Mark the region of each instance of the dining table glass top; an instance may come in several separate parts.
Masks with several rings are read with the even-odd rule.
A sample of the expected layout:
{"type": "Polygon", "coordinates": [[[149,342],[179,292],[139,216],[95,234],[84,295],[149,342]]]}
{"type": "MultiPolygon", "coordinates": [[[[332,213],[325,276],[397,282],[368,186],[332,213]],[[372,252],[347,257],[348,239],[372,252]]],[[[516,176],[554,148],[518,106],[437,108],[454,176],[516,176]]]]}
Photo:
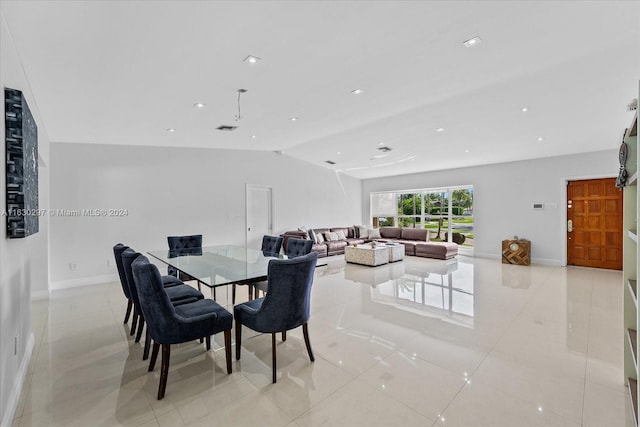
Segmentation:
{"type": "Polygon", "coordinates": [[[147,252],[150,256],[194,278],[211,288],[231,284],[243,284],[266,280],[269,261],[273,259],[284,259],[285,255],[275,254],[255,249],[231,245],[220,245],[216,246],[205,246],[201,248],[173,250],[155,250],[147,252]]]}

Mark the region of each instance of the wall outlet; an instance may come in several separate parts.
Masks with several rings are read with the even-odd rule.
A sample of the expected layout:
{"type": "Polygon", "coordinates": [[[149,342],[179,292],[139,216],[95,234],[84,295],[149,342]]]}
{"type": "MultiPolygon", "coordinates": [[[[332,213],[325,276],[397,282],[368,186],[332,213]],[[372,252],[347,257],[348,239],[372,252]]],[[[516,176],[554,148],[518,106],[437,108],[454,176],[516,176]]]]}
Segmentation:
{"type": "Polygon", "coordinates": [[[71,271],[75,271],[77,267],[76,263],[69,263],[69,270],[71,271]]]}

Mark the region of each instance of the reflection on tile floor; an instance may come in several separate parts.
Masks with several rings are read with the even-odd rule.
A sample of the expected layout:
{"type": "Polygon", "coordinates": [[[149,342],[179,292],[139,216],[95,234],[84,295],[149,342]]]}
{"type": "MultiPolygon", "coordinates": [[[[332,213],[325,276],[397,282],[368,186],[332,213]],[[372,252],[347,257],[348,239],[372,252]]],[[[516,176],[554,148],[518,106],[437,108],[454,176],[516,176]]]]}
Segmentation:
{"type": "Polygon", "coordinates": [[[248,334],[246,327],[241,360],[233,363],[234,374],[227,376],[221,337],[215,338],[214,351],[206,352],[198,341],[173,347],[166,398],[157,402],[158,369],[148,374],[141,345],[133,342],[123,321],[126,304],[118,282],[55,292],[50,300],[33,302],[34,352],[13,426],[212,426],[313,426],[317,425],[366,426],[632,426],[630,407],[622,380],[622,281],[620,272],[582,268],[504,266],[498,261],[459,256],[457,260],[443,261],[411,257],[397,263],[373,268],[343,263],[343,257],[331,257],[327,266],[317,268],[313,290],[310,335],[316,358],[315,364],[308,361],[301,331],[291,331],[289,340],[278,343],[278,384],[271,384],[271,336],[248,334]]]}

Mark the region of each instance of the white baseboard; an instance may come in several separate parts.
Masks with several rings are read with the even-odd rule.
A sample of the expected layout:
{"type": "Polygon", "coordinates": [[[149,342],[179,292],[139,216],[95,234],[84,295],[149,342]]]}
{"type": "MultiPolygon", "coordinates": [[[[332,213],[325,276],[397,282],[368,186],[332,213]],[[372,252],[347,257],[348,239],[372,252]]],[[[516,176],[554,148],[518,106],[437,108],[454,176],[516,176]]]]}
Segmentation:
{"type": "Polygon", "coordinates": [[[58,281],[51,281],[50,291],[56,290],[67,289],[82,286],[91,285],[114,282],[119,280],[118,274],[108,274],[110,275],[94,276],[74,279],[58,281]]]}
{"type": "MultiPolygon", "coordinates": [[[[557,266],[562,266],[562,261],[557,259],[537,258],[532,258],[531,261],[532,264],[542,265],[557,266]]],[[[474,257],[481,258],[501,260],[501,254],[497,253],[488,253],[476,252],[474,257]]]]}
{"type": "Polygon", "coordinates": [[[6,408],[1,422],[0,427],[10,427],[13,423],[14,416],[17,408],[30,362],[33,352],[35,341],[34,333],[30,333],[28,341],[25,350],[25,354],[22,360],[9,396],[6,408]]]}

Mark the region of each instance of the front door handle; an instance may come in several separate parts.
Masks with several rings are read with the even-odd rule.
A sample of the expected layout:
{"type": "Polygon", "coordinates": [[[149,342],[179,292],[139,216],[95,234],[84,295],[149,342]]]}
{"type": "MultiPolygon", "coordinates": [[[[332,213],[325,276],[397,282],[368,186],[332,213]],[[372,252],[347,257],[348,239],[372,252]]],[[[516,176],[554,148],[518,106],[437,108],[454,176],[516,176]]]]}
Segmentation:
{"type": "Polygon", "coordinates": [[[572,220],[570,218],[567,222],[567,232],[572,232],[573,228],[572,220]]]}

